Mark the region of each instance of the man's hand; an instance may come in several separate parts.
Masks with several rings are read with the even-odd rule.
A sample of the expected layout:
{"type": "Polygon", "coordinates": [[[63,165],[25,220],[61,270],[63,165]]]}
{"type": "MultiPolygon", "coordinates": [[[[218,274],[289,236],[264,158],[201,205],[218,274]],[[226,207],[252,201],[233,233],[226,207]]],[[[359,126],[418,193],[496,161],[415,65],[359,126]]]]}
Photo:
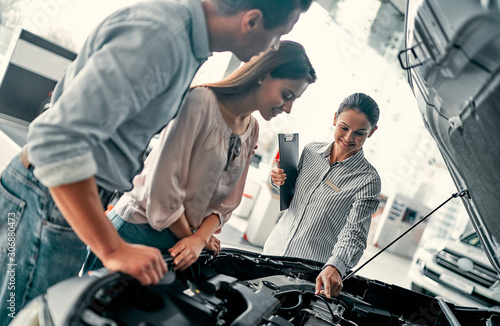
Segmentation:
{"type": "Polygon", "coordinates": [[[173,247],[169,249],[170,254],[174,259],[174,270],[184,270],[197,260],[203,249],[207,244],[201,237],[195,233],[190,236],[184,238],[178,241],[173,247]]]}
{"type": "Polygon", "coordinates": [[[119,235],[104,213],[97,190],[97,186],[94,177],[77,182],[48,188],[56,204],[68,223],[73,229],[77,235],[85,244],[89,245],[91,249],[103,263],[104,266],[113,271],[122,271],[137,279],[144,285],[156,284],[168,269],[158,249],[149,247],[127,244],[119,235]]]}
{"type": "Polygon", "coordinates": [[[219,254],[220,250],[220,240],[216,238],[216,237],[212,235],[209,240],[205,247],[205,249],[212,251],[213,251],[216,256],[219,254]]]}
{"type": "Polygon", "coordinates": [[[329,298],[332,296],[338,296],[343,286],[342,282],[342,278],[340,274],[336,268],[330,265],[329,265],[323,269],[316,279],[316,288],[315,295],[322,294],[329,298]],[[321,289],[323,285],[324,289],[321,289]]]}
{"type": "Polygon", "coordinates": [[[149,285],[158,283],[167,270],[167,266],[159,250],[151,247],[123,242],[122,246],[110,254],[102,258],[103,265],[111,271],[121,271],[137,279],[143,285],[149,285]]]}

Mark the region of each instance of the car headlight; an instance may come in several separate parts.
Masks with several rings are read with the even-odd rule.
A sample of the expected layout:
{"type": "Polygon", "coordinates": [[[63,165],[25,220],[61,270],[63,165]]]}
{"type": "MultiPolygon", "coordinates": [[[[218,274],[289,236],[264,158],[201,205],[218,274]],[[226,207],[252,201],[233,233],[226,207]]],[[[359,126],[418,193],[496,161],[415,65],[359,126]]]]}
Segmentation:
{"type": "Polygon", "coordinates": [[[437,238],[433,238],[424,242],[422,246],[425,250],[434,254],[444,249],[446,241],[447,240],[437,238]]]}
{"type": "Polygon", "coordinates": [[[424,272],[425,266],[425,261],[421,259],[417,259],[415,262],[415,263],[418,267],[419,272],[422,273],[424,272]]]}

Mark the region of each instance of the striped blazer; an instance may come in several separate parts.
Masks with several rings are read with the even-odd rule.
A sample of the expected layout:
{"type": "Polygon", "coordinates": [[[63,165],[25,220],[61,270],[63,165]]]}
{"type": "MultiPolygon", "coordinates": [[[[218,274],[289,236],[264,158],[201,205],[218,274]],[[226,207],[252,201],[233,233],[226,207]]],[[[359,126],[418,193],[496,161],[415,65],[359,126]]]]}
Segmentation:
{"type": "Polygon", "coordinates": [[[337,162],[330,166],[329,161],[330,150],[334,143],[314,142],[305,146],[299,162],[299,173],[297,178],[294,196],[288,208],[278,222],[264,245],[263,253],[267,255],[286,256],[316,260],[335,267],[344,276],[347,270],[352,269],[359,261],[365,248],[372,215],[377,208],[380,199],[381,183],[380,178],[376,170],[365,158],[362,149],[357,153],[343,161],[337,162]]]}

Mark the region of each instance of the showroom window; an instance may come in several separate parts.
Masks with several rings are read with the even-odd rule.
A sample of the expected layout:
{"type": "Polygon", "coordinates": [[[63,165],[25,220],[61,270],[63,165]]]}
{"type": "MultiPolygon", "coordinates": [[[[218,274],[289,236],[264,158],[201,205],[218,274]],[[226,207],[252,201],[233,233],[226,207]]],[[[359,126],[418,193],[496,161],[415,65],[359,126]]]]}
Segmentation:
{"type": "Polygon", "coordinates": [[[0,0],[0,66],[4,60],[6,54],[10,43],[14,36],[15,32],[21,24],[23,18],[27,7],[29,3],[29,0],[0,0]]]}

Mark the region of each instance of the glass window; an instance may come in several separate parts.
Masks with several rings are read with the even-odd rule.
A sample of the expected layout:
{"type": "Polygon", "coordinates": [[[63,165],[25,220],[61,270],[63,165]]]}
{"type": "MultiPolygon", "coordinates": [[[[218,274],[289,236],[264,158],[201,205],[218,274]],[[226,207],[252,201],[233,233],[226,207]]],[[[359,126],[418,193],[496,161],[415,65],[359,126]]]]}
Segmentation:
{"type": "Polygon", "coordinates": [[[29,3],[29,0],[0,0],[0,66],[2,63],[7,53],[9,45],[16,31],[21,24],[22,19],[25,13],[27,7],[29,3]]]}

